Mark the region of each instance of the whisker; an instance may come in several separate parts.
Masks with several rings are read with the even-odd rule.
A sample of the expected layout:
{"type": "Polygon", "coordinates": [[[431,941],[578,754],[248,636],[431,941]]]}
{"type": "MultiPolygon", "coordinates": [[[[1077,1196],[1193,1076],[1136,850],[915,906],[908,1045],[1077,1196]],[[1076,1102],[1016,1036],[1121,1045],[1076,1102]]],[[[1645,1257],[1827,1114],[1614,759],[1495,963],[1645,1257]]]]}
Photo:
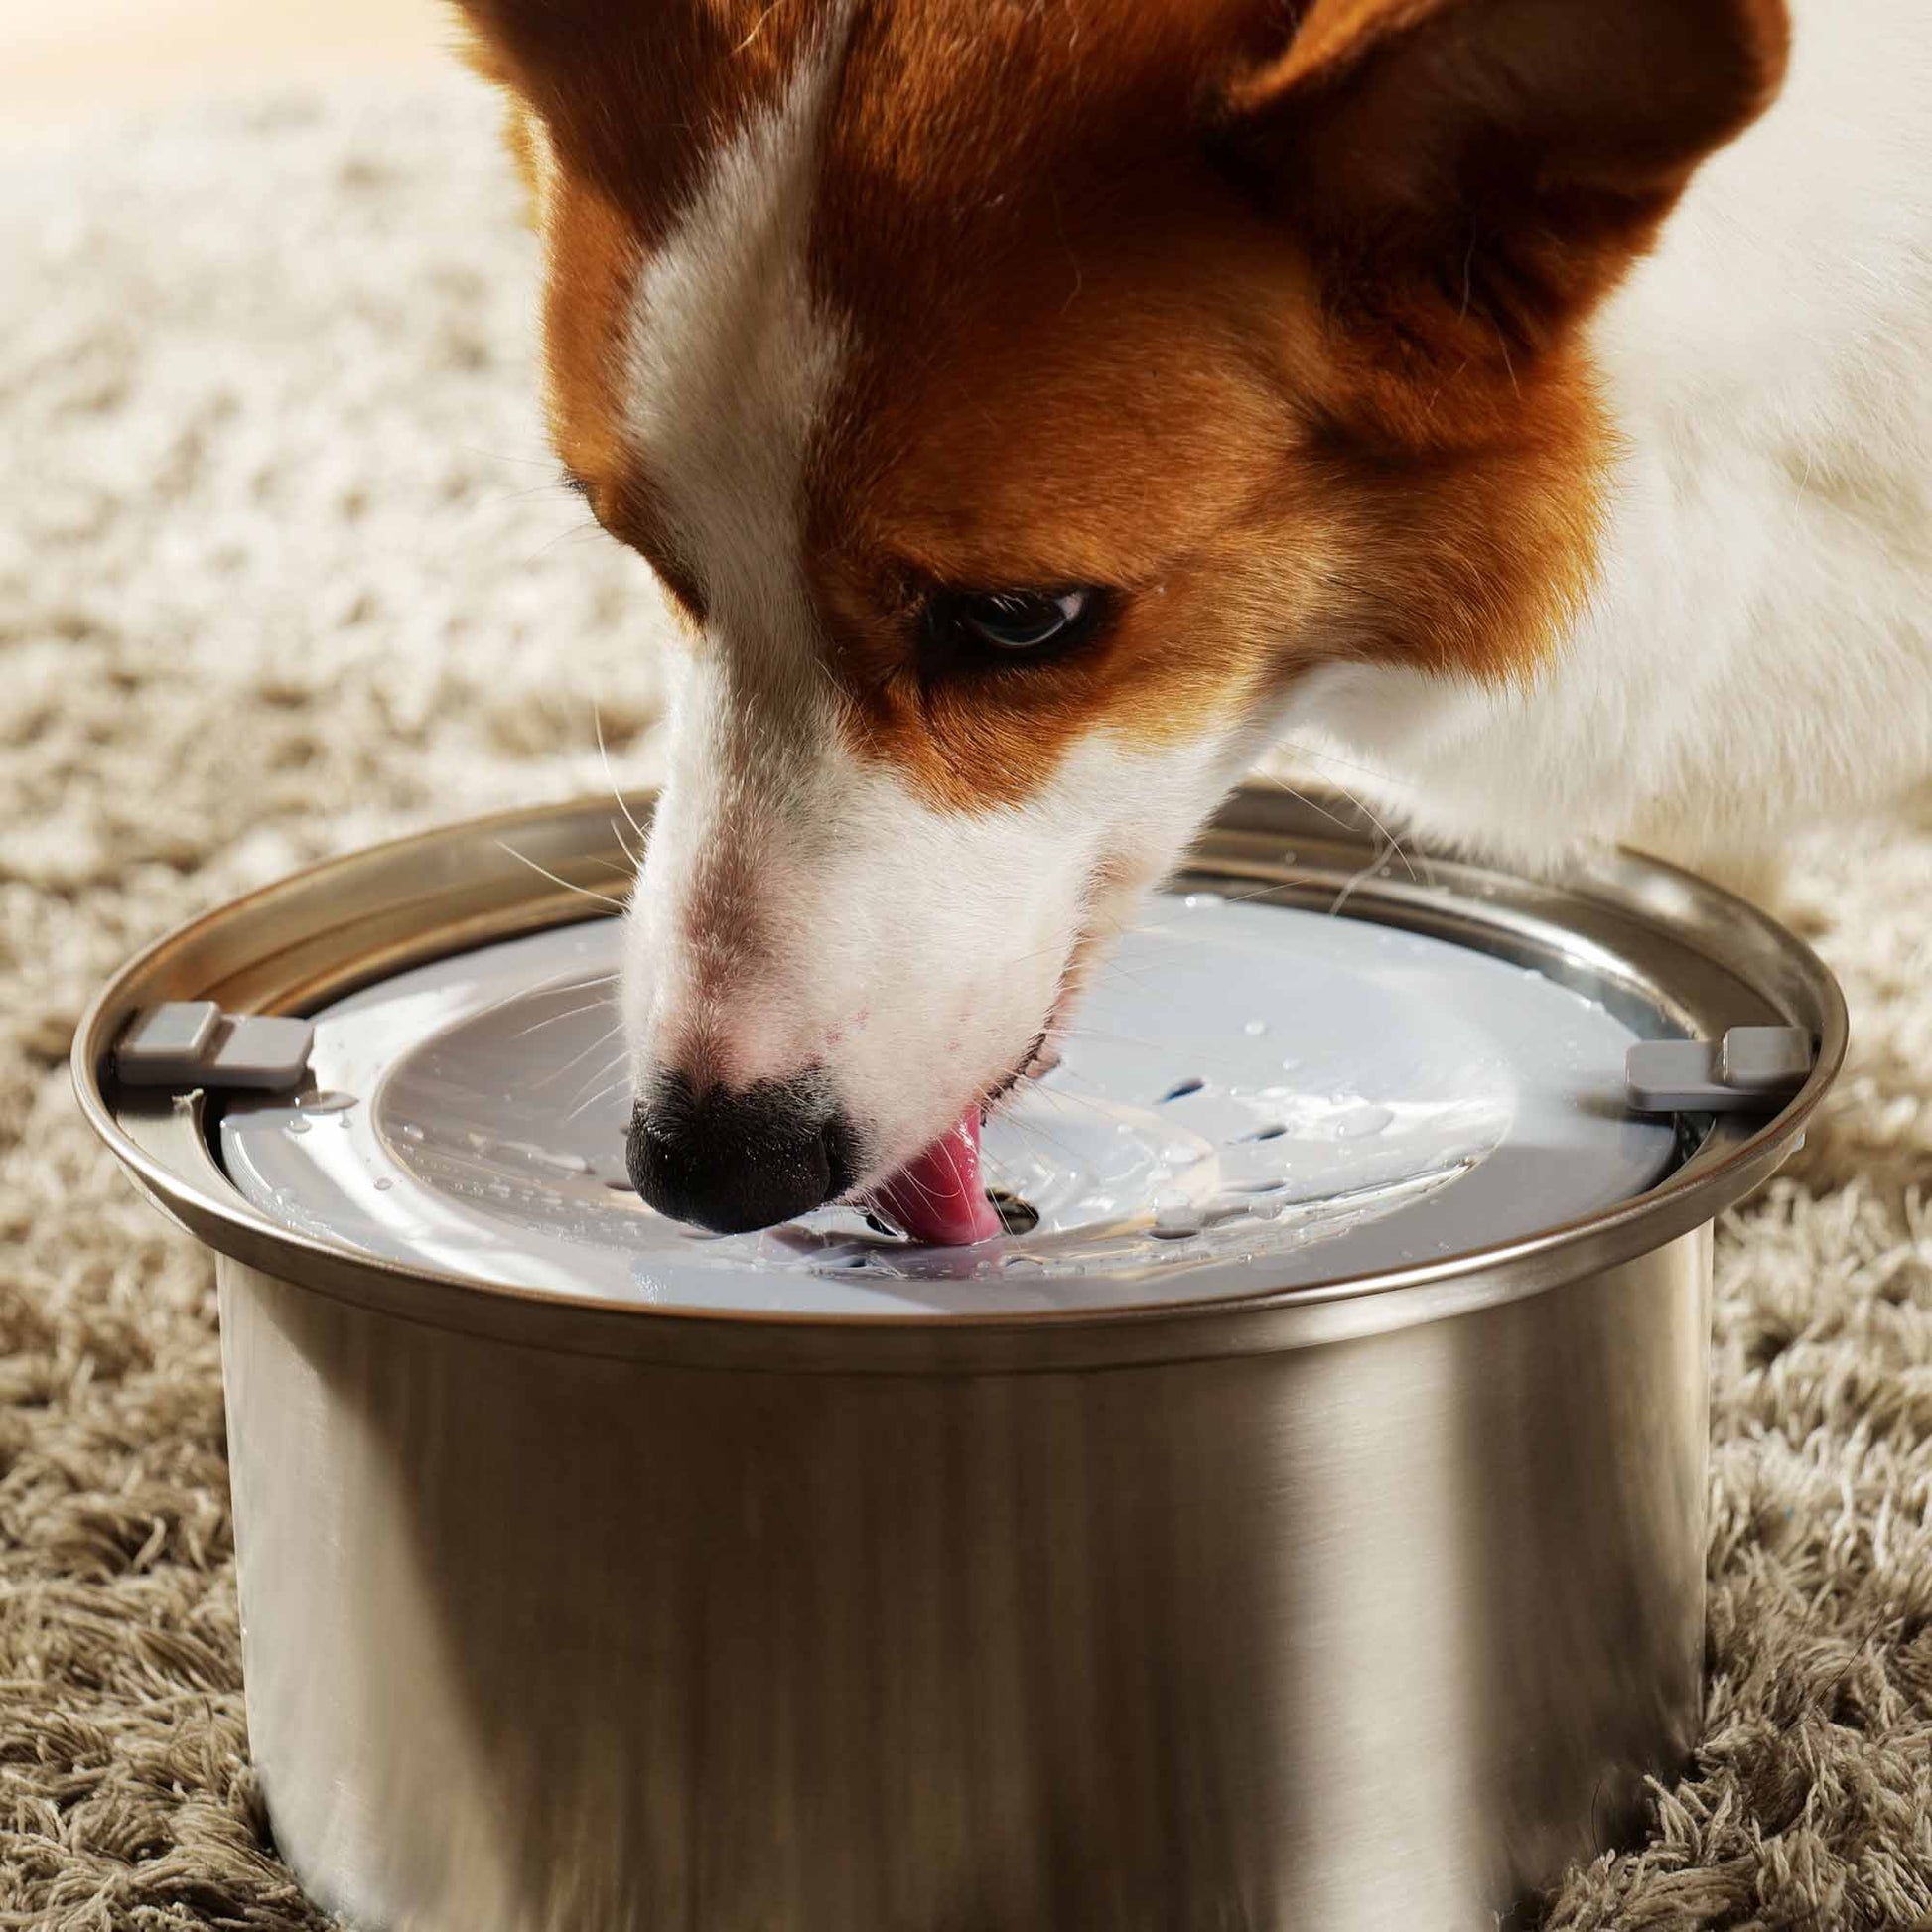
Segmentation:
{"type": "MultiPolygon", "coordinates": [[[[1393,856],[1401,859],[1413,884],[1427,884],[1397,837],[1371,806],[1347,785],[1336,780],[1336,787],[1363,813],[1386,844],[1386,848],[1362,874],[1349,879],[1343,890],[1343,898],[1359,885],[1360,879],[1393,856]]],[[[1338,823],[1334,814],[1286,780],[1268,772],[1262,772],[1262,776],[1293,798],[1338,823]]],[[[1339,898],[1331,912],[1342,902],[1339,898]]]]}
{"type": "MultiPolygon", "coordinates": [[[[621,1020],[570,1059],[554,1069],[533,1084],[538,1088],[562,1077],[592,1054],[609,1043],[621,1030],[622,1024],[621,1020]]],[[[600,1077],[614,1062],[610,1062],[596,1077],[600,1077]]]]}
{"type": "Polygon", "coordinates": [[[504,852],[555,885],[567,891],[580,895],[621,913],[627,909],[624,902],[566,880],[500,839],[494,842],[504,852]]]}
{"type": "Polygon", "coordinates": [[[609,1004],[604,999],[591,999],[581,1004],[544,1017],[523,1028],[510,1037],[514,1040],[520,1040],[538,1032],[567,1020],[579,1018],[609,1004]]]}
{"type": "Polygon", "coordinates": [[[481,1010],[479,1017],[492,1016],[510,1007],[548,996],[563,994],[606,984],[621,977],[616,971],[586,979],[572,974],[559,974],[523,992],[510,993],[490,1002],[481,1010]]]}
{"type": "Polygon", "coordinates": [[[601,708],[594,702],[592,707],[595,735],[606,777],[620,810],[639,841],[639,851],[633,855],[634,863],[641,866],[648,843],[648,834],[631,812],[615,778],[601,720],[601,708]]]}
{"type": "MultiPolygon", "coordinates": [[[[1293,738],[1278,741],[1279,747],[1299,756],[1338,764],[1404,790],[1415,790],[1413,784],[1370,764],[1344,758],[1337,754],[1293,738]]],[[[1273,775],[1263,771],[1260,775],[1269,776],[1273,775]]],[[[1311,799],[1306,801],[1312,805],[1316,802],[1311,799]]]]}
{"type": "Polygon", "coordinates": [[[601,534],[602,528],[593,517],[559,532],[526,556],[523,561],[525,567],[534,566],[551,551],[568,540],[580,540],[587,535],[601,534]]]}
{"type": "MultiPolygon", "coordinates": [[[[1264,883],[1241,893],[1221,893],[1211,888],[1199,889],[1204,894],[1211,894],[1219,902],[1231,905],[1240,905],[1263,899],[1288,888],[1313,883],[1313,875],[1296,874],[1264,883]]],[[[1184,907],[1181,913],[1156,923],[1137,921],[1125,930],[1139,934],[1156,934],[1174,930],[1184,915],[1184,907]]]]}
{"type": "Polygon", "coordinates": [[[1036,1121],[1027,1121],[1010,1112],[1000,1116],[1004,1128],[1017,1133],[1026,1138],[1043,1142],[1049,1150],[1070,1166],[1079,1166],[1079,1158],[1075,1150],[1046,1132],[1036,1121]]]}
{"type": "Polygon", "coordinates": [[[565,1125],[570,1123],[611,1094],[621,1088],[628,1080],[627,1069],[573,1109],[565,1118],[565,1125]]]}
{"type": "Polygon", "coordinates": [[[507,464],[518,464],[528,467],[540,467],[554,472],[555,460],[550,457],[519,456],[492,449],[486,446],[462,441],[458,441],[452,446],[468,453],[487,458],[491,461],[507,464]]]}

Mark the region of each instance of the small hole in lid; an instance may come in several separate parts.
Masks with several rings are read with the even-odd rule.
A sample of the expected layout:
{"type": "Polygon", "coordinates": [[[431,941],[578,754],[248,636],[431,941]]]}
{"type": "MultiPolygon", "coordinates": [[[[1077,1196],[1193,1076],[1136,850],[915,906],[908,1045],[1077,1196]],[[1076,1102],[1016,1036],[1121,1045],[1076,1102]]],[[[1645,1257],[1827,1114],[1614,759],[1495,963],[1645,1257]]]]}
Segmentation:
{"type": "Polygon", "coordinates": [[[1177,1082],[1161,1096],[1163,1104],[1189,1096],[1202,1090],[1205,1083],[1200,1077],[1190,1076],[1177,1082]]]}
{"type": "Polygon", "coordinates": [[[1242,1143],[1257,1143],[1270,1141],[1284,1137],[1288,1131],[1283,1123],[1270,1123],[1248,1134],[1235,1138],[1242,1143]]]}
{"type": "Polygon", "coordinates": [[[1005,1189],[993,1188],[988,1190],[988,1198],[1006,1233],[1013,1235],[1030,1233],[1039,1225],[1039,1211],[1031,1203],[1005,1189]]]}

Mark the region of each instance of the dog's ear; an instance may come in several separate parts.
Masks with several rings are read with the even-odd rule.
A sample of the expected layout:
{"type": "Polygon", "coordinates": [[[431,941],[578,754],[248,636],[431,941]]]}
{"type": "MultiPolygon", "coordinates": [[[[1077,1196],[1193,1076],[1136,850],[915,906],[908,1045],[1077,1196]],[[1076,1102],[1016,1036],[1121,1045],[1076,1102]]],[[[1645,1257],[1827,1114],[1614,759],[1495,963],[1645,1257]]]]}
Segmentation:
{"type": "Polygon", "coordinates": [[[1228,77],[1213,103],[1218,156],[1311,254],[1329,313],[1372,337],[1397,361],[1520,366],[1587,310],[1647,245],[1701,159],[1742,130],[1777,92],[1789,39],[1784,0],[1299,0],[1272,47],[1228,77]]]}
{"type": "Polygon", "coordinates": [[[488,82],[532,96],[541,93],[558,72],[573,64],[585,65],[593,56],[601,26],[604,30],[604,53],[625,45],[629,37],[625,17],[616,9],[601,10],[592,0],[450,0],[458,28],[458,47],[466,62],[488,82]],[[599,19],[608,10],[609,22],[599,19]]]}

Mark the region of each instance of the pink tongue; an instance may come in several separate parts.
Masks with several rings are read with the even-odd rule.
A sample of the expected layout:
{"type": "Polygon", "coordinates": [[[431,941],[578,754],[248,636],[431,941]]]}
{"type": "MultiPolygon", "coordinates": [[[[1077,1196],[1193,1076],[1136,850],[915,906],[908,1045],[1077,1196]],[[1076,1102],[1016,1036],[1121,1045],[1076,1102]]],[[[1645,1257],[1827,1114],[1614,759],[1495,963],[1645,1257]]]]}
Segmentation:
{"type": "Polygon", "coordinates": [[[936,1245],[965,1246],[1001,1233],[1001,1223],[988,1200],[981,1177],[979,1109],[971,1106],[960,1121],[873,1191],[879,1208],[915,1240],[936,1245]]]}

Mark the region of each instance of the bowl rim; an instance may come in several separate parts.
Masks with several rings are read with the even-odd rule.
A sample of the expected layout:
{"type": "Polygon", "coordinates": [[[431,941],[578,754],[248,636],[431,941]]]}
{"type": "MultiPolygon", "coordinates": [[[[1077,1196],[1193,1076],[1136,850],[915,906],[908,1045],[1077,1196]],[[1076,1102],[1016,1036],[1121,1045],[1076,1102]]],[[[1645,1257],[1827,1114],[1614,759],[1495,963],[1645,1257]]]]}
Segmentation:
{"type": "Polygon", "coordinates": [[[1507,1243],[1401,1268],[1276,1290],[1069,1311],[806,1314],[695,1310],[509,1286],[387,1259],[281,1225],[254,1208],[227,1177],[212,1150],[205,1099],[118,1086],[110,1050],[133,1011],[167,1000],[212,999],[231,1011],[305,1011],[426,959],[586,916],[583,896],[624,852],[623,821],[647,822],[653,791],[528,807],[451,823],[319,863],[185,922],[138,953],[97,992],[76,1029],[69,1062],[80,1110],[145,1194],[224,1261],[378,1312],[526,1347],[737,1367],[871,1373],[1027,1372],[1273,1351],[1379,1333],[1516,1300],[1637,1261],[1674,1240],[1697,1236],[1781,1165],[1842,1066],[1849,1029],[1842,989],[1814,949],[1766,914],[1708,881],[1627,849],[1586,856],[1551,878],[1523,877],[1425,845],[1404,846],[1401,876],[1379,825],[1343,795],[1246,785],[1233,792],[1173,877],[1181,888],[1249,884],[1262,896],[1455,939],[1521,960],[1688,1034],[1764,1021],[1807,1028],[1818,1052],[1805,1086],[1772,1117],[1710,1120],[1658,1185],[1624,1201],[1507,1243]]]}

